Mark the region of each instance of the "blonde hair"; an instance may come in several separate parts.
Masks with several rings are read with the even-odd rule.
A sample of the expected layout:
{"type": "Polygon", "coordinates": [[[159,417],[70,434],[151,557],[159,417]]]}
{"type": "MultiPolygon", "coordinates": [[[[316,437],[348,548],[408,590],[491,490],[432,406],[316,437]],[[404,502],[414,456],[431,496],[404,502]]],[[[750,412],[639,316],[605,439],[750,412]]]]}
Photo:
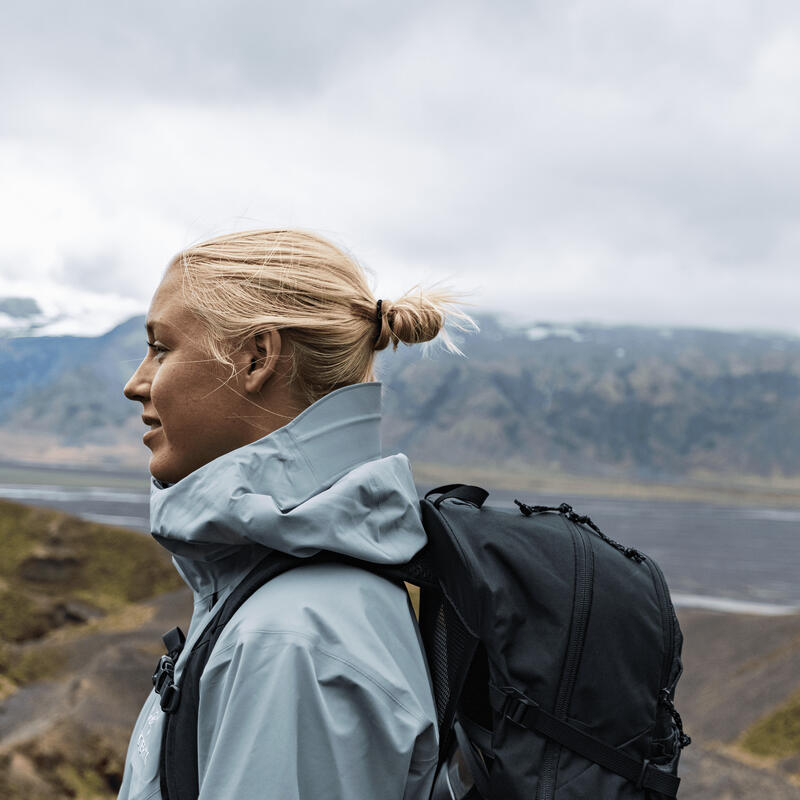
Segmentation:
{"type": "Polygon", "coordinates": [[[289,229],[274,229],[227,234],[190,247],[178,254],[172,262],[182,268],[184,303],[202,322],[207,335],[204,345],[213,358],[235,369],[229,354],[250,337],[268,330],[278,330],[291,344],[292,362],[290,382],[297,399],[308,405],[337,388],[356,383],[375,380],[374,365],[375,353],[391,344],[396,352],[399,341],[408,345],[430,341],[440,335],[446,350],[463,355],[443,327],[447,317],[458,330],[478,329],[475,321],[454,306],[460,295],[445,289],[424,291],[417,285],[396,301],[383,299],[380,327],[376,316],[377,304],[361,266],[351,255],[315,233],[289,229]]]}

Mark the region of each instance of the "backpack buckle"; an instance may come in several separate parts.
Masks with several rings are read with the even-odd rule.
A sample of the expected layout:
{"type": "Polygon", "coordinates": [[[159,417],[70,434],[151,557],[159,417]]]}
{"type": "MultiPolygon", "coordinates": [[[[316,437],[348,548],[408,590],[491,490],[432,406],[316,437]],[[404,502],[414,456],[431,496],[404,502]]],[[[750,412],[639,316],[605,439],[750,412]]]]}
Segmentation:
{"type": "Polygon", "coordinates": [[[168,655],[163,655],[160,658],[152,678],[155,692],[160,695],[160,706],[165,713],[173,713],[177,708],[180,702],[180,687],[174,683],[174,660],[168,655]]]}
{"type": "Polygon", "coordinates": [[[534,701],[515,695],[507,695],[503,709],[503,715],[509,719],[515,724],[520,727],[527,728],[532,728],[535,716],[538,711],[539,707],[534,701]]]}
{"type": "Polygon", "coordinates": [[[161,708],[165,713],[170,714],[176,711],[180,702],[180,687],[174,683],[169,683],[161,694],[160,704],[161,708]]]}
{"type": "Polygon", "coordinates": [[[172,684],[174,677],[174,661],[167,655],[162,655],[158,661],[156,669],[153,674],[152,680],[156,694],[162,695],[166,687],[172,684]]]}

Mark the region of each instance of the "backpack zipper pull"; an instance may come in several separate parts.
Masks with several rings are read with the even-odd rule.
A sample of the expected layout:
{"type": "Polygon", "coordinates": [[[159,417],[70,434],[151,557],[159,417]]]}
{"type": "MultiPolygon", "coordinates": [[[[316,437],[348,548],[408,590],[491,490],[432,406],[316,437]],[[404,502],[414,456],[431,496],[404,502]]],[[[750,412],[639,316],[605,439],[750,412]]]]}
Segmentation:
{"type": "Polygon", "coordinates": [[[548,511],[558,512],[574,523],[584,525],[593,530],[602,540],[616,549],[628,558],[637,563],[642,563],[646,557],[635,548],[625,546],[613,540],[601,531],[597,525],[587,515],[579,515],[570,504],[562,503],[556,507],[543,506],[537,505],[531,506],[514,499],[514,503],[519,507],[521,512],[527,517],[533,514],[548,511]]]}
{"type": "Polygon", "coordinates": [[[679,732],[679,742],[681,749],[685,748],[691,744],[691,739],[688,735],[684,733],[682,720],[680,715],[674,705],[669,692],[666,688],[662,688],[659,692],[659,700],[668,710],[679,732]]]}

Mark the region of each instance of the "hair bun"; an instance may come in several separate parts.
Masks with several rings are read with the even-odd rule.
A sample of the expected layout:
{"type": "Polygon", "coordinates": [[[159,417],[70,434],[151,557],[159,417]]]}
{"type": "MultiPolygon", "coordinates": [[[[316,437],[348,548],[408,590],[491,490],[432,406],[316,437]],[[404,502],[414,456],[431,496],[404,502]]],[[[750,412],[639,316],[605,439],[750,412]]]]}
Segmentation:
{"type": "Polygon", "coordinates": [[[421,292],[415,296],[407,294],[397,301],[383,300],[380,332],[374,349],[383,350],[391,341],[394,351],[400,342],[411,345],[432,340],[438,335],[444,326],[445,314],[430,297],[426,297],[421,292]]]}

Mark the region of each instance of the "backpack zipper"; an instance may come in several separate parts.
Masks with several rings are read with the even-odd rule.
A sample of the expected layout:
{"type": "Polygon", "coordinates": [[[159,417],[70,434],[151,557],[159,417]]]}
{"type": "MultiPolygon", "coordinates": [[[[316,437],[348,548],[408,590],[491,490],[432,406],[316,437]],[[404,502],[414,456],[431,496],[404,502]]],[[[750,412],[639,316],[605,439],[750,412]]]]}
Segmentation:
{"type": "Polygon", "coordinates": [[[650,559],[645,557],[645,561],[649,567],[655,586],[662,617],[662,624],[664,632],[664,654],[659,689],[665,688],[669,677],[669,672],[673,661],[674,635],[669,591],[663,573],[658,565],[650,559]]]}
{"type": "Polygon", "coordinates": [[[661,569],[656,562],[645,559],[654,577],[665,630],[665,652],[658,698],[658,702],[663,704],[669,712],[677,729],[680,748],[683,749],[691,744],[691,738],[684,732],[682,720],[670,697],[670,692],[667,686],[670,676],[671,667],[674,660],[674,636],[673,613],[669,592],[665,578],[661,569]]]}
{"type": "MultiPolygon", "coordinates": [[[[574,523],[570,524],[565,522],[572,535],[576,558],[575,587],[575,597],[567,652],[558,691],[554,714],[563,720],[566,716],[582,654],[591,601],[593,578],[592,547],[588,540],[588,535],[574,523]]],[[[553,800],[557,773],[557,764],[562,746],[552,740],[548,740],[545,749],[541,780],[537,794],[537,800],[553,800]]]]}

